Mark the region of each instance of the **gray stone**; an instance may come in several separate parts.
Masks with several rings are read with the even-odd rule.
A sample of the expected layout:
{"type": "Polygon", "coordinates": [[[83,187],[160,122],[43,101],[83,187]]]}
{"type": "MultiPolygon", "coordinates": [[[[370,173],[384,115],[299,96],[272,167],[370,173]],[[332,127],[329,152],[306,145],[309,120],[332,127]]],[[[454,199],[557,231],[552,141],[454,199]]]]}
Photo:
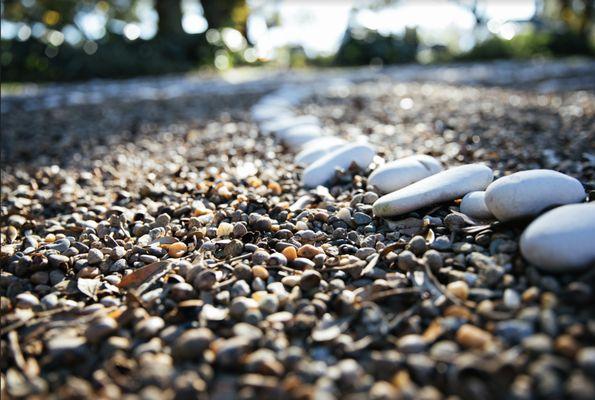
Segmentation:
{"type": "Polygon", "coordinates": [[[373,207],[375,215],[382,217],[396,216],[439,203],[456,199],[470,192],[484,189],[491,183],[493,176],[492,170],[483,164],[472,164],[453,168],[443,171],[414,183],[404,188],[381,197],[375,202],[373,207]]]}
{"type": "Polygon", "coordinates": [[[537,215],[549,207],[582,202],[585,198],[585,192],[580,182],[574,178],[556,171],[539,169],[535,170],[523,171],[501,178],[490,184],[486,190],[485,201],[488,208],[497,219],[504,221],[529,217],[537,215]]]}
{"type": "Polygon", "coordinates": [[[537,267],[550,272],[560,272],[571,271],[592,266],[595,259],[595,203],[590,203],[563,206],[550,211],[539,217],[528,226],[523,233],[520,240],[520,246],[521,252],[526,259],[537,267]]]}

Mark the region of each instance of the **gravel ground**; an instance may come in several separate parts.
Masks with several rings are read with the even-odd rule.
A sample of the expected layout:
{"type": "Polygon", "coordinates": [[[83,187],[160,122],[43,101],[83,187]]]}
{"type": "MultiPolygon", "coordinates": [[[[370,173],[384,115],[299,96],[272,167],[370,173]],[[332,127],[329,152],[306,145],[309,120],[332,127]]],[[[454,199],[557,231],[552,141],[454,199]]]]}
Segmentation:
{"type": "MultiPolygon", "coordinates": [[[[248,94],[241,96],[210,96],[125,104],[83,105],[3,116],[4,156],[2,175],[1,376],[3,394],[11,397],[184,399],[189,398],[406,399],[595,398],[595,270],[550,276],[527,264],[518,253],[518,239],[526,223],[482,224],[459,213],[456,203],[420,210],[393,221],[372,217],[371,205],[379,196],[366,188],[367,171],[339,171],[331,188],[306,191],[300,187],[301,168],[292,164],[292,153],[259,134],[245,109],[258,98],[248,94]]],[[[431,154],[450,166],[483,160],[500,175],[520,170],[544,167],[558,170],[579,179],[593,198],[595,179],[595,93],[575,90],[546,94],[528,89],[485,88],[434,83],[401,83],[386,75],[357,83],[333,84],[301,104],[298,113],[318,115],[327,129],[350,139],[363,134],[382,151],[375,164],[415,153],[431,154]]]]}

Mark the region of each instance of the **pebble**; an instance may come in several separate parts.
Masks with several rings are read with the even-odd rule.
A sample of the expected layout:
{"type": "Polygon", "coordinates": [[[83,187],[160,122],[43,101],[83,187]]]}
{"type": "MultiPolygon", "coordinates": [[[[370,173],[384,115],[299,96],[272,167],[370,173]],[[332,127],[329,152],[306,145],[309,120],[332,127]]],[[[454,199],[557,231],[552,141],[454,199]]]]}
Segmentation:
{"type": "Polygon", "coordinates": [[[401,215],[421,208],[456,199],[472,191],[483,190],[489,185],[493,178],[492,170],[483,164],[470,164],[449,169],[423,179],[404,188],[380,197],[373,205],[374,215],[382,217],[389,217],[401,215]]]}
{"type": "Polygon", "coordinates": [[[172,347],[172,355],[179,360],[192,360],[202,356],[203,353],[209,346],[214,339],[213,331],[207,328],[195,328],[184,331],[175,341],[172,347]]]}
{"type": "Polygon", "coordinates": [[[28,308],[32,308],[38,306],[40,303],[39,299],[34,295],[30,293],[22,293],[16,296],[16,307],[24,309],[28,308]]]}
{"type": "Polygon", "coordinates": [[[372,161],[376,153],[372,147],[366,144],[349,144],[327,154],[313,163],[304,170],[302,180],[303,185],[308,188],[311,188],[328,183],[334,177],[336,168],[347,169],[352,163],[356,163],[361,169],[366,169],[372,161]]]}
{"type": "Polygon", "coordinates": [[[532,222],[524,231],[520,240],[520,249],[523,256],[532,264],[539,268],[548,272],[562,272],[579,270],[594,265],[595,253],[595,203],[568,205],[556,208],[544,214],[532,222]]]}
{"type": "Polygon", "coordinates": [[[287,246],[281,252],[284,257],[285,255],[286,260],[288,261],[292,261],[296,259],[298,255],[297,254],[297,250],[292,246],[287,246]]]}
{"type": "Polygon", "coordinates": [[[163,319],[157,316],[153,316],[145,319],[141,321],[136,325],[135,329],[136,333],[140,338],[147,339],[157,335],[161,329],[165,328],[165,323],[163,319]]]}
{"type": "Polygon", "coordinates": [[[373,171],[368,178],[368,184],[376,188],[383,194],[390,193],[403,188],[411,184],[441,171],[442,167],[441,163],[433,157],[421,154],[407,157],[386,163],[373,171]]]}
{"type": "Polygon", "coordinates": [[[103,254],[99,249],[93,248],[89,250],[87,258],[89,264],[92,265],[98,264],[102,262],[103,260],[103,254]]]}
{"type": "Polygon", "coordinates": [[[493,219],[494,217],[488,208],[485,202],[485,191],[475,191],[467,194],[462,198],[460,206],[460,211],[470,217],[480,219],[493,219]]]}
{"type": "Polygon", "coordinates": [[[456,334],[456,339],[458,343],[465,347],[478,349],[482,349],[486,347],[488,343],[490,343],[492,339],[490,333],[470,324],[463,324],[458,330],[456,334]]]}
{"type": "Polygon", "coordinates": [[[323,254],[323,250],[319,248],[309,244],[307,244],[302,246],[298,249],[297,254],[300,257],[304,257],[309,259],[313,259],[316,255],[323,254]]]}
{"type": "Polygon", "coordinates": [[[109,336],[117,330],[118,326],[117,322],[113,318],[107,317],[103,317],[94,321],[88,326],[86,330],[85,335],[88,341],[92,343],[98,343],[102,340],[109,336]]]}
{"type": "Polygon", "coordinates": [[[469,293],[469,287],[465,281],[456,281],[450,283],[446,286],[447,290],[453,294],[456,297],[464,301],[468,299],[469,293]]]}
{"type": "Polygon", "coordinates": [[[505,221],[536,216],[546,209],[556,206],[582,202],[586,196],[584,188],[578,180],[562,173],[551,170],[538,169],[518,172],[498,179],[487,187],[485,197],[485,202],[489,210],[498,220],[505,221]]]}
{"type": "Polygon", "coordinates": [[[322,278],[320,272],[313,270],[306,270],[300,277],[299,281],[299,285],[302,290],[309,290],[317,287],[320,283],[322,278]]]}

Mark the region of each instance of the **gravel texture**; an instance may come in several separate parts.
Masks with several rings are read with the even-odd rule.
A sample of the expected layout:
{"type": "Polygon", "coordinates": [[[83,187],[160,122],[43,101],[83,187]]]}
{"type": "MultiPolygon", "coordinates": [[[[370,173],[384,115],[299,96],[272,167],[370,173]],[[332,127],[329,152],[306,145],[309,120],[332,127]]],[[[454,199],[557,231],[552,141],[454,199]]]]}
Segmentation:
{"type": "MultiPolygon", "coordinates": [[[[385,399],[498,399],[595,398],[595,347],[594,268],[580,273],[548,275],[525,262],[518,252],[518,240],[527,222],[483,224],[459,213],[456,202],[412,212],[390,221],[372,216],[372,205],[379,195],[366,189],[367,172],[354,167],[338,171],[330,188],[307,190],[300,185],[303,168],[292,164],[293,154],[263,135],[249,119],[247,109],[258,97],[248,96],[164,100],[162,105],[141,103],[77,106],[13,115],[2,126],[11,139],[2,171],[1,375],[3,395],[13,397],[164,399],[208,398],[385,399]]],[[[435,156],[448,166],[485,161],[499,176],[524,169],[551,168],[579,179],[593,200],[595,169],[595,93],[575,90],[545,94],[527,89],[459,86],[440,83],[401,83],[386,75],[357,83],[335,83],[307,99],[296,112],[319,117],[324,127],[349,140],[363,134],[380,150],[371,167],[418,152],[435,156]]]]}

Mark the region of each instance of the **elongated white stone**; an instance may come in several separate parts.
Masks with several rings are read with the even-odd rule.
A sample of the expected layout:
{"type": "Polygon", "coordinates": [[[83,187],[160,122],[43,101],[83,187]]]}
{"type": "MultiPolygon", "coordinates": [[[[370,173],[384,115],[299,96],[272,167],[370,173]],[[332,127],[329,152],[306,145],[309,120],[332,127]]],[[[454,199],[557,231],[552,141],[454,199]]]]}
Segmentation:
{"type": "Polygon", "coordinates": [[[488,208],[498,220],[505,221],[536,216],[549,207],[582,202],[586,196],[583,186],[578,180],[562,173],[551,170],[540,169],[536,170],[521,171],[499,179],[490,184],[486,191],[485,201],[488,208]]]}
{"type": "Polygon", "coordinates": [[[475,191],[467,194],[463,197],[460,206],[460,211],[465,214],[473,218],[484,219],[490,219],[494,218],[493,214],[490,212],[485,203],[485,191],[475,191]]]}
{"type": "Polygon", "coordinates": [[[481,164],[470,164],[449,169],[423,179],[404,188],[383,196],[374,203],[373,210],[375,215],[383,217],[397,216],[431,205],[456,199],[472,191],[483,190],[489,185],[493,178],[493,171],[488,167],[481,164]]]}
{"type": "Polygon", "coordinates": [[[270,120],[283,117],[292,117],[293,113],[289,110],[290,109],[280,105],[270,104],[258,104],[252,108],[251,113],[252,119],[259,123],[270,120]]]}
{"type": "Polygon", "coordinates": [[[371,173],[368,179],[368,184],[373,186],[383,193],[389,193],[395,191],[441,171],[442,169],[440,162],[433,157],[426,155],[415,155],[386,163],[371,173]]]}
{"type": "Polygon", "coordinates": [[[549,211],[536,219],[525,229],[520,240],[520,249],[523,256],[532,264],[544,270],[551,272],[567,272],[588,267],[595,267],[595,203],[582,203],[562,206],[549,211]]]}
{"type": "Polygon", "coordinates": [[[303,125],[318,125],[321,123],[317,117],[309,115],[305,115],[303,116],[296,116],[277,118],[267,121],[261,124],[260,128],[262,132],[267,133],[280,133],[290,128],[303,125]]]}
{"type": "Polygon", "coordinates": [[[304,147],[296,156],[294,162],[299,165],[308,165],[323,157],[325,155],[348,143],[345,140],[335,136],[327,136],[307,142],[304,147]]]}
{"type": "Polygon", "coordinates": [[[303,125],[301,126],[297,126],[286,130],[284,134],[280,139],[289,149],[295,152],[299,152],[305,144],[313,140],[318,139],[325,136],[325,134],[321,127],[317,125],[303,125]]]}
{"type": "Polygon", "coordinates": [[[347,169],[354,161],[361,169],[366,169],[372,161],[376,153],[370,145],[364,144],[349,144],[327,154],[307,167],[304,171],[302,181],[304,186],[309,188],[323,185],[332,179],[335,173],[335,168],[340,168],[347,169]]]}

